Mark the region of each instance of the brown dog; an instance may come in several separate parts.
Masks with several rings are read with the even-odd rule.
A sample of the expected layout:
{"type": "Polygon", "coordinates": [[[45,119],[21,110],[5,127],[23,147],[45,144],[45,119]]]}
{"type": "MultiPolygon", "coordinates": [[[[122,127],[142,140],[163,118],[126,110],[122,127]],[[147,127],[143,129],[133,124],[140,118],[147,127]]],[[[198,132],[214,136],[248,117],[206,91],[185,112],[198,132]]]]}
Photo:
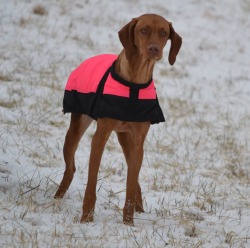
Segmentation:
{"type": "MultiPolygon", "coordinates": [[[[157,123],[165,120],[161,115],[161,111],[156,97],[152,97],[150,92],[150,100],[146,99],[141,105],[140,110],[135,114],[121,113],[127,110],[117,111],[121,117],[116,118],[110,111],[116,110],[116,104],[111,105],[108,109],[106,114],[95,110],[95,107],[91,107],[91,110],[84,110],[86,99],[93,99],[93,104],[98,105],[99,98],[91,98],[93,94],[88,98],[89,93],[83,90],[80,94],[75,88],[66,89],[70,99],[69,101],[65,92],[65,99],[64,112],[72,112],[70,126],[65,138],[64,149],[63,149],[66,166],[65,172],[61,183],[55,195],[55,198],[62,198],[69,187],[71,183],[76,169],[74,157],[79,142],[82,136],[93,120],[97,119],[97,128],[92,140],[89,164],[88,179],[85,195],[83,202],[83,213],[81,218],[81,222],[88,222],[93,221],[94,207],[95,209],[97,177],[103,151],[106,143],[112,131],[116,132],[128,166],[126,196],[125,205],[123,211],[123,223],[130,225],[134,224],[133,218],[134,210],[138,212],[144,212],[140,185],[139,186],[138,178],[143,158],[143,144],[151,123],[157,123]],[[157,110],[160,117],[139,117],[140,113],[144,111],[144,104],[152,103],[154,107],[150,107],[150,111],[145,111],[145,116],[151,111],[150,116],[154,116],[157,110]],[[78,108],[71,109],[66,106],[68,102],[75,101],[77,97],[78,108]],[[79,104],[82,98],[85,103],[79,104]]],[[[173,29],[172,24],[159,15],[151,14],[146,14],[133,19],[119,31],[119,37],[124,49],[119,55],[113,66],[114,73],[124,81],[134,83],[124,83],[124,87],[129,89],[129,97],[136,98],[132,103],[133,108],[137,108],[135,103],[139,101],[140,95],[146,97],[149,91],[142,91],[147,85],[151,85],[154,63],[162,58],[163,49],[170,38],[171,44],[169,55],[169,63],[173,66],[182,43],[182,39],[173,29]]],[[[104,92],[107,90],[103,85],[98,87],[97,91],[100,96],[100,87],[106,98],[110,96],[104,92]]],[[[72,82],[76,83],[77,77],[72,74],[72,82]]],[[[123,96],[121,102],[129,99],[123,96]]],[[[102,108],[104,103],[102,102],[99,107],[102,108]]],[[[105,102],[109,103],[109,99],[105,102]]]]}

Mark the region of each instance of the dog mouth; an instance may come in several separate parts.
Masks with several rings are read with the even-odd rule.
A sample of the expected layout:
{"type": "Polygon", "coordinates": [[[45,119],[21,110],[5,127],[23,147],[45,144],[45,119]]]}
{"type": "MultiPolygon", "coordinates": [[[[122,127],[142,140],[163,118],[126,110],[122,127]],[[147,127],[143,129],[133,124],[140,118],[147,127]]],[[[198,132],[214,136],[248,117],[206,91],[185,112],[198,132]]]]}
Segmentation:
{"type": "Polygon", "coordinates": [[[150,44],[149,43],[147,50],[148,48],[148,53],[149,57],[150,57],[155,60],[159,60],[161,57],[161,51],[162,53],[160,46],[158,44],[154,43],[150,44]]]}
{"type": "Polygon", "coordinates": [[[145,58],[149,60],[155,61],[159,61],[162,57],[161,52],[156,52],[154,53],[146,51],[146,53],[141,53],[141,55],[145,58]]]}
{"type": "Polygon", "coordinates": [[[156,53],[149,52],[147,55],[147,56],[149,59],[157,61],[161,59],[162,57],[160,50],[159,52],[154,52],[156,53]]]}
{"type": "Polygon", "coordinates": [[[160,60],[161,58],[161,56],[159,55],[151,56],[150,54],[149,59],[156,61],[160,60]]]}

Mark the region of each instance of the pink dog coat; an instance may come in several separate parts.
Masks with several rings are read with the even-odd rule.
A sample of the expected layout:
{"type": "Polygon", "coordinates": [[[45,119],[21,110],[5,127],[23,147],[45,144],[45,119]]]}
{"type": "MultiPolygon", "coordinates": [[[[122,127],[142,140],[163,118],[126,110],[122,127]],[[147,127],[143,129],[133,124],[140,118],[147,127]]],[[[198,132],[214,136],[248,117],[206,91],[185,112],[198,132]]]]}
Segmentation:
{"type": "Polygon", "coordinates": [[[152,124],[166,121],[165,120],[162,111],[159,105],[153,80],[151,79],[147,84],[136,84],[125,80],[115,73],[115,62],[117,58],[117,55],[109,54],[103,54],[87,59],[76,68],[71,74],[66,85],[63,102],[64,113],[79,113],[87,115],[94,119],[107,117],[123,121],[140,122],[150,121],[152,124]]]}

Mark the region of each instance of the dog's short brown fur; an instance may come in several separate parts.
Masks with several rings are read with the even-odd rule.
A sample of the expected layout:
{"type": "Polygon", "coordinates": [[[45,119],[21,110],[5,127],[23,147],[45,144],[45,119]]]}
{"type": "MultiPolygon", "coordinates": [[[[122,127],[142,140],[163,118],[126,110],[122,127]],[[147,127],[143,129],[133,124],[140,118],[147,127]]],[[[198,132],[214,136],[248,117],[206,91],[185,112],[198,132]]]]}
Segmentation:
{"type": "MultiPolygon", "coordinates": [[[[85,195],[83,202],[83,213],[81,218],[81,222],[88,222],[93,221],[93,217],[96,199],[96,193],[97,177],[103,151],[106,143],[112,131],[116,132],[120,144],[124,153],[126,161],[128,166],[125,205],[123,211],[123,223],[130,225],[134,224],[133,216],[135,212],[144,212],[140,185],[138,181],[139,174],[143,158],[143,147],[144,141],[150,126],[150,122],[126,122],[108,118],[99,118],[97,121],[97,128],[92,140],[89,164],[88,179],[85,195]]],[[[151,14],[146,14],[133,19],[119,31],[119,38],[124,48],[119,55],[115,67],[116,72],[125,80],[139,84],[148,82],[152,76],[155,62],[162,58],[163,49],[170,38],[171,44],[169,55],[169,63],[173,66],[182,43],[182,39],[173,29],[172,24],[159,15],[151,14]]],[[[72,113],[71,118],[70,126],[66,135],[63,152],[66,165],[65,172],[61,183],[55,195],[55,198],[62,198],[69,187],[71,183],[76,169],[74,157],[79,142],[82,136],[93,120],[89,116],[72,113]]]]}

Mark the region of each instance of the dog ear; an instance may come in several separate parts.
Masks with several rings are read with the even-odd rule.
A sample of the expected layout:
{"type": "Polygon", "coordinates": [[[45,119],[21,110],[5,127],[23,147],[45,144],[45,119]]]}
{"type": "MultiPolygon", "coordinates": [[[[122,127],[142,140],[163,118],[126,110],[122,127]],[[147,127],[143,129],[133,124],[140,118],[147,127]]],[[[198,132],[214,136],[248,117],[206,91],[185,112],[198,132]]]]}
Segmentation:
{"type": "Polygon", "coordinates": [[[169,39],[171,40],[171,45],[168,59],[171,66],[172,65],[175,63],[176,59],[176,57],[181,47],[182,43],[182,38],[177,34],[172,26],[172,23],[169,23],[170,27],[170,35],[169,39]]]}
{"type": "Polygon", "coordinates": [[[124,48],[127,59],[131,58],[135,53],[136,51],[136,47],[134,41],[134,31],[138,18],[133,18],[130,22],[123,27],[118,33],[120,41],[124,48]]]}

